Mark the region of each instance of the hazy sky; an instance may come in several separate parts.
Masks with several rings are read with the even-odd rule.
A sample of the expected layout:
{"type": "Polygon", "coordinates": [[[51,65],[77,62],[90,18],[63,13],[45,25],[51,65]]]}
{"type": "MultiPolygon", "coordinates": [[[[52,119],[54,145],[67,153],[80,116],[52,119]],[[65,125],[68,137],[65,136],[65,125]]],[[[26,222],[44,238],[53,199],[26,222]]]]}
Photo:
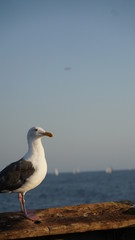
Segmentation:
{"type": "Polygon", "coordinates": [[[52,171],[57,167],[60,171],[71,171],[78,168],[81,170],[103,170],[107,167],[110,166],[116,169],[135,168],[135,1],[131,0],[33,0],[0,0],[0,169],[11,162],[17,160],[23,156],[27,150],[27,146],[26,135],[29,128],[36,125],[54,133],[54,139],[43,139],[43,145],[45,146],[49,172],[52,171]]]}

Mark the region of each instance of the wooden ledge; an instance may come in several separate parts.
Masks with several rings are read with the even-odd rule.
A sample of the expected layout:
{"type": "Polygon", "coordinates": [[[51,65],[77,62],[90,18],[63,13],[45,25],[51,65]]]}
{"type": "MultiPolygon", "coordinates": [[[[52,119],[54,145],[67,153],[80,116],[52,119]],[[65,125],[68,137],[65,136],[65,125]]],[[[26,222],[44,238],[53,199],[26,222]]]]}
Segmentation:
{"type": "Polygon", "coordinates": [[[53,208],[42,210],[36,210],[35,213],[39,217],[39,221],[33,222],[24,218],[22,213],[18,212],[11,213],[0,213],[0,239],[15,239],[38,238],[47,236],[64,235],[76,233],[82,233],[94,231],[118,229],[130,227],[135,225],[135,209],[133,208],[131,203],[127,202],[104,202],[106,203],[89,204],[85,204],[76,206],[72,206],[57,208],[53,208]]]}

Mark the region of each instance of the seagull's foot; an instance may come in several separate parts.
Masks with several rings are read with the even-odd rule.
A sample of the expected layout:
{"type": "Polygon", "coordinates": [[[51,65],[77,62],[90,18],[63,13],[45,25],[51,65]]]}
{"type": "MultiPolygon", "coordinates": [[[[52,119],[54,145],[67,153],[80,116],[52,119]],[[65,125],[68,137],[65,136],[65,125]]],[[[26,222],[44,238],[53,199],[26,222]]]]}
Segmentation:
{"type": "Polygon", "coordinates": [[[38,221],[39,219],[34,213],[34,211],[27,211],[29,212],[25,213],[25,217],[30,220],[34,221],[38,221]]]}

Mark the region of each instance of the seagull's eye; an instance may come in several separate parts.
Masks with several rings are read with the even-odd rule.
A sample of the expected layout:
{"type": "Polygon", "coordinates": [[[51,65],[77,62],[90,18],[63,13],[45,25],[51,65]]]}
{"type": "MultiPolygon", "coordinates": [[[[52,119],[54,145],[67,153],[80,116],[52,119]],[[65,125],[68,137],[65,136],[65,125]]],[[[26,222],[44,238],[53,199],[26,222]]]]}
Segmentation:
{"type": "Polygon", "coordinates": [[[35,131],[38,131],[38,129],[35,129],[35,131]]]}

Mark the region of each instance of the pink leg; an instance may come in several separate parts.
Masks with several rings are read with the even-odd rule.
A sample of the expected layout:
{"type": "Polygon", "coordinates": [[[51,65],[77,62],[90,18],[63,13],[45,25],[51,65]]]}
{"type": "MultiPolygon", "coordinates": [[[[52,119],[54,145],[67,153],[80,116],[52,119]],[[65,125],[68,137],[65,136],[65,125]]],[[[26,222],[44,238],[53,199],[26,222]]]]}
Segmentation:
{"type": "Polygon", "coordinates": [[[33,221],[38,220],[38,217],[36,215],[35,216],[33,212],[27,213],[27,210],[26,209],[24,195],[26,194],[22,194],[22,202],[23,206],[24,214],[26,218],[32,220],[33,221]]]}
{"type": "Polygon", "coordinates": [[[21,211],[24,212],[24,210],[22,200],[22,193],[18,193],[20,194],[18,196],[21,208],[21,211]]]}

